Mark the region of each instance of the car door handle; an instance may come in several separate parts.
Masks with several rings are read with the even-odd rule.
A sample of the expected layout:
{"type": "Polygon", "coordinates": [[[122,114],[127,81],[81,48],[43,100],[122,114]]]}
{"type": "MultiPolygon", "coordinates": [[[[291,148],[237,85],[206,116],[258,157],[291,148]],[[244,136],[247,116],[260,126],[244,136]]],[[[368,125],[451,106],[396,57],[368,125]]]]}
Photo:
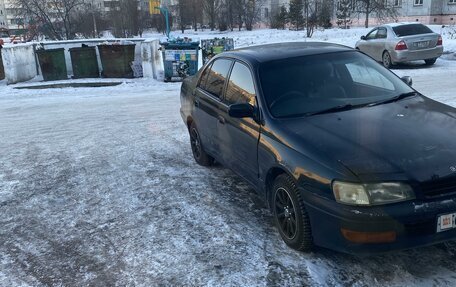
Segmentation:
{"type": "Polygon", "coordinates": [[[218,116],[218,119],[219,123],[224,124],[225,124],[225,118],[222,116],[218,116]]]}
{"type": "Polygon", "coordinates": [[[194,100],[194,105],[195,107],[199,107],[200,104],[198,100],[194,100]]]}

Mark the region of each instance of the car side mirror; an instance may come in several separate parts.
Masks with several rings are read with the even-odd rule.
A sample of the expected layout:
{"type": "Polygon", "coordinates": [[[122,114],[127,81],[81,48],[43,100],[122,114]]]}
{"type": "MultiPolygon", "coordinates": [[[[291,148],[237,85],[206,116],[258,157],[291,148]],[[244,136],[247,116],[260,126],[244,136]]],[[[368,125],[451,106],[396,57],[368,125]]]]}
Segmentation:
{"type": "Polygon", "coordinates": [[[254,107],[251,105],[247,103],[241,103],[237,104],[233,104],[229,106],[228,113],[230,117],[237,118],[242,118],[253,117],[254,115],[254,107]]]}
{"type": "Polygon", "coordinates": [[[401,77],[401,80],[407,84],[407,85],[412,86],[413,82],[412,79],[412,77],[408,76],[405,76],[401,77]]]}
{"type": "Polygon", "coordinates": [[[366,35],[365,37],[364,35],[359,38],[362,40],[366,40],[366,35]]]}

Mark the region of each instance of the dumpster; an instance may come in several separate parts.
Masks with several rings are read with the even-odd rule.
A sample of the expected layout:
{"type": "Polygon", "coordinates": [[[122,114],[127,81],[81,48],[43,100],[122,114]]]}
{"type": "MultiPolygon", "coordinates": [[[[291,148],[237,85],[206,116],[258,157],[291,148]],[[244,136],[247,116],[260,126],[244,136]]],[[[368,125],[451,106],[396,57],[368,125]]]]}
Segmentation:
{"type": "Polygon", "coordinates": [[[234,40],[230,38],[213,38],[215,39],[210,39],[202,40],[201,42],[202,56],[203,64],[207,63],[212,57],[216,55],[225,51],[229,51],[234,49],[234,40]]]}
{"type": "Polygon", "coordinates": [[[98,45],[98,48],[101,60],[102,66],[102,76],[108,78],[133,78],[134,74],[133,70],[131,66],[134,61],[135,55],[135,44],[126,44],[124,45],[115,44],[111,45],[98,45]]]}
{"type": "Polygon", "coordinates": [[[60,80],[67,79],[67,69],[66,65],[64,52],[64,48],[59,48],[57,49],[52,49],[46,50],[42,49],[36,51],[44,80],[47,81],[60,80]]]}
{"type": "Polygon", "coordinates": [[[161,49],[163,54],[164,66],[164,74],[165,82],[167,82],[177,78],[181,80],[188,76],[195,75],[198,70],[198,60],[199,40],[193,40],[189,38],[178,38],[173,40],[160,41],[161,49]]]}
{"type": "Polygon", "coordinates": [[[73,78],[97,78],[100,76],[96,52],[96,47],[78,47],[69,49],[70,53],[72,66],[73,70],[73,78]]]}

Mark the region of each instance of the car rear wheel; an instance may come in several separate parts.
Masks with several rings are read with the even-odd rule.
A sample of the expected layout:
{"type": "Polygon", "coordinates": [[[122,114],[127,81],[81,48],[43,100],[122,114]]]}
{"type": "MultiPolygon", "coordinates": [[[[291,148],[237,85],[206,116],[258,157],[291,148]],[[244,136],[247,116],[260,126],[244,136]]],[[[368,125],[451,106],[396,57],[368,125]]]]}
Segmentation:
{"type": "Polygon", "coordinates": [[[384,52],[382,56],[382,62],[384,66],[384,67],[388,68],[388,69],[392,67],[393,65],[391,58],[391,57],[388,51],[384,51],[384,52]]]}
{"type": "Polygon", "coordinates": [[[431,59],[426,59],[425,61],[426,65],[433,65],[435,63],[437,59],[435,58],[431,59]]]}
{"type": "Polygon", "coordinates": [[[197,163],[203,166],[210,166],[213,164],[214,160],[211,156],[206,153],[201,143],[200,135],[194,123],[192,123],[189,130],[191,147],[194,158],[197,163]]]}
{"type": "Polygon", "coordinates": [[[307,212],[305,208],[298,189],[292,179],[286,175],[280,175],[274,182],[272,203],[274,219],[276,225],[282,238],[287,245],[294,249],[301,251],[310,251],[313,245],[312,240],[310,220],[307,212]]]}

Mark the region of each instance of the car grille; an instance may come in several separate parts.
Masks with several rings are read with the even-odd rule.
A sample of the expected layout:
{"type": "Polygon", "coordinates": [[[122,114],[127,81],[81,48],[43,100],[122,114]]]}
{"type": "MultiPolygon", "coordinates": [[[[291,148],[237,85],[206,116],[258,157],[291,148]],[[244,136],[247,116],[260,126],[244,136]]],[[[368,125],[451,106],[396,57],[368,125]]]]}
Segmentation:
{"type": "Polygon", "coordinates": [[[426,197],[436,197],[454,194],[456,194],[456,176],[452,177],[434,180],[422,183],[421,184],[421,189],[423,193],[426,197]]]}

